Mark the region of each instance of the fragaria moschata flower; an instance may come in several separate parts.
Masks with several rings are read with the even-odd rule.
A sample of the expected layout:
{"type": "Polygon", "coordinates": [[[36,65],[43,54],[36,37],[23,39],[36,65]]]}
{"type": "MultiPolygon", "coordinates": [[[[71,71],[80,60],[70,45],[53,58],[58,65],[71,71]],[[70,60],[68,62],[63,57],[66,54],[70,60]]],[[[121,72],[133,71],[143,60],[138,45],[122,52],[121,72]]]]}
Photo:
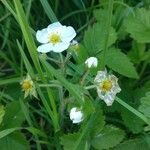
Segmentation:
{"type": "Polygon", "coordinates": [[[94,81],[96,85],[97,89],[98,96],[105,102],[107,106],[111,106],[113,104],[116,94],[120,92],[121,90],[118,84],[118,78],[115,76],[111,74],[109,74],[108,75],[107,70],[103,71],[98,71],[97,75],[96,76],[94,81]]]}
{"type": "Polygon", "coordinates": [[[21,84],[22,90],[23,92],[24,90],[24,98],[26,98],[29,94],[30,96],[33,95],[35,97],[37,97],[37,92],[36,94],[35,86],[30,76],[28,74],[25,79],[22,80],[20,84],[21,84]]]}
{"type": "Polygon", "coordinates": [[[95,67],[97,67],[98,63],[98,59],[95,57],[90,57],[85,61],[85,65],[86,64],[88,68],[95,67]]]}
{"type": "Polygon", "coordinates": [[[64,26],[58,22],[57,22],[50,24],[47,28],[40,30],[37,31],[36,36],[37,39],[42,45],[39,46],[37,50],[39,51],[37,52],[46,53],[52,51],[58,53],[63,51],[67,49],[68,49],[69,46],[71,41],[76,35],[76,33],[73,27],[69,26],[64,26]]]}
{"type": "Polygon", "coordinates": [[[81,110],[79,108],[75,107],[71,109],[70,112],[70,118],[74,124],[79,123],[82,121],[83,121],[83,114],[81,110]]]}

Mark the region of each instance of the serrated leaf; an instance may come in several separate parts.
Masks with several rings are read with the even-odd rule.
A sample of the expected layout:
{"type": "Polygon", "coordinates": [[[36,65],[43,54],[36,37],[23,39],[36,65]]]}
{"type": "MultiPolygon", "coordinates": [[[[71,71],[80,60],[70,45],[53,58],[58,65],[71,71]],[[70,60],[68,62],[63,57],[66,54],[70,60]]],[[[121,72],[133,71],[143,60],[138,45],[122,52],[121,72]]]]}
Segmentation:
{"type": "MultiPolygon", "coordinates": [[[[63,146],[64,150],[74,150],[74,147],[76,147],[76,142],[74,141],[77,141],[80,135],[80,133],[75,133],[71,134],[64,135],[60,138],[61,142],[61,143],[63,146]]],[[[80,144],[78,148],[78,150],[84,150],[86,146],[86,141],[83,139],[80,144]]]]}
{"type": "Polygon", "coordinates": [[[144,57],[148,54],[146,53],[145,52],[145,44],[144,44],[133,42],[132,46],[133,44],[131,51],[129,51],[128,56],[131,58],[132,62],[136,63],[140,63],[142,61],[146,59],[146,57],[144,57]]]}
{"type": "Polygon", "coordinates": [[[29,150],[29,144],[23,134],[19,132],[16,132],[12,134],[5,137],[1,139],[0,140],[0,149],[3,150],[29,150]]]}
{"type": "Polygon", "coordinates": [[[3,123],[1,124],[1,128],[4,129],[16,127],[20,127],[22,123],[25,119],[24,115],[21,109],[21,107],[19,101],[14,101],[12,102],[7,105],[6,105],[4,118],[3,119],[3,123]]]}
{"type": "MultiPolygon", "coordinates": [[[[97,54],[99,52],[104,49],[105,45],[105,42],[107,34],[104,23],[95,23],[91,28],[90,26],[86,32],[85,31],[84,38],[84,45],[88,52],[89,56],[93,56],[97,54]]],[[[116,40],[116,33],[115,31],[111,26],[108,43],[108,47],[112,45],[116,40]]]]}
{"type": "Polygon", "coordinates": [[[91,100],[92,99],[90,99],[87,97],[86,96],[83,104],[82,109],[84,113],[85,118],[86,117],[90,117],[88,116],[91,115],[94,111],[95,109],[91,100]]]}
{"type": "Polygon", "coordinates": [[[92,127],[90,133],[91,131],[91,136],[93,137],[98,135],[103,128],[105,124],[105,117],[103,115],[102,109],[101,108],[97,109],[97,110],[94,115],[95,115],[95,117],[94,121],[92,125],[92,127]]]}
{"type": "Polygon", "coordinates": [[[95,149],[99,150],[108,149],[113,147],[120,143],[123,139],[125,135],[124,131],[118,128],[111,126],[105,126],[105,127],[92,141],[92,145],[95,149]]]}
{"type": "Polygon", "coordinates": [[[112,150],[149,150],[150,148],[147,142],[144,138],[136,138],[138,139],[134,139],[126,141],[120,144],[116,147],[112,150]]]}
{"type": "Polygon", "coordinates": [[[114,49],[109,49],[106,55],[106,63],[108,67],[122,75],[123,75],[130,78],[138,78],[138,75],[133,65],[130,61],[128,57],[122,52],[120,50],[116,49],[112,48],[114,49]]]}
{"type": "Polygon", "coordinates": [[[142,132],[143,131],[143,127],[145,123],[146,122],[144,122],[139,118],[133,114],[133,113],[129,111],[124,109],[121,113],[121,115],[125,125],[127,126],[125,127],[128,127],[130,131],[131,131],[136,134],[142,132]]]}
{"type": "Polygon", "coordinates": [[[145,97],[144,97],[140,99],[141,103],[141,105],[139,107],[139,111],[141,111],[146,117],[150,118],[150,92],[147,92],[145,97]]]}
{"type": "Polygon", "coordinates": [[[126,29],[128,33],[130,33],[132,38],[134,38],[137,42],[142,43],[149,43],[150,41],[150,10],[146,10],[145,8],[137,8],[135,12],[135,17],[134,15],[130,15],[126,21],[125,22],[126,29]]]}

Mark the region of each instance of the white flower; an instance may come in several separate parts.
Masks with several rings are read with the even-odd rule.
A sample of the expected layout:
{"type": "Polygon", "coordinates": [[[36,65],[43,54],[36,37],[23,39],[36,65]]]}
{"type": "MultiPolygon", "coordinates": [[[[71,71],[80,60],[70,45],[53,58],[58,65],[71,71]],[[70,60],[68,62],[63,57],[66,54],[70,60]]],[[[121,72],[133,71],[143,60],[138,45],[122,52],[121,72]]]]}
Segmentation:
{"type": "Polygon", "coordinates": [[[96,76],[94,81],[96,85],[97,89],[98,96],[105,102],[107,106],[111,106],[113,104],[116,94],[120,92],[121,90],[118,84],[118,80],[117,77],[111,74],[111,75],[107,73],[107,70],[103,71],[98,71],[97,75],[96,76]]]}
{"type": "Polygon", "coordinates": [[[31,96],[32,95],[37,98],[37,94],[35,88],[35,86],[30,76],[28,74],[25,79],[22,80],[20,84],[21,84],[22,90],[23,91],[25,92],[24,97],[25,99],[29,94],[31,96]]]}
{"type": "Polygon", "coordinates": [[[98,61],[96,57],[90,57],[85,61],[85,65],[86,64],[88,68],[95,67],[97,67],[98,63],[98,61]]]}
{"type": "Polygon", "coordinates": [[[75,107],[71,109],[70,112],[70,118],[73,122],[74,124],[79,123],[83,120],[83,114],[81,110],[79,108],[75,107]]]}
{"type": "Polygon", "coordinates": [[[59,22],[55,22],[55,23],[50,24],[47,28],[40,30],[37,31],[36,36],[37,39],[42,45],[37,48],[38,52],[46,53],[51,51],[59,53],[65,50],[69,47],[71,41],[76,35],[76,33],[73,27],[69,26],[68,27],[66,26],[61,25],[59,22]]]}

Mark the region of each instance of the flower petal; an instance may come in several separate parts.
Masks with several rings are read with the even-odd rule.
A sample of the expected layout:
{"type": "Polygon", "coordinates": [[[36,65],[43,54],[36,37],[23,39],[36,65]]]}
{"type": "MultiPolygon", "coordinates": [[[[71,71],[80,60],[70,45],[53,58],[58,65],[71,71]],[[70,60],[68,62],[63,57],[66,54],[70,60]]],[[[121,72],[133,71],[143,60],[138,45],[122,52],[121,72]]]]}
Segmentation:
{"type": "Polygon", "coordinates": [[[90,58],[86,59],[85,64],[86,64],[88,68],[95,67],[97,67],[98,63],[98,61],[96,57],[88,57],[90,58]]]}
{"type": "Polygon", "coordinates": [[[107,106],[111,106],[113,104],[115,97],[116,96],[112,93],[107,93],[104,97],[104,99],[103,99],[107,106]]]}
{"type": "Polygon", "coordinates": [[[37,37],[38,42],[43,43],[43,44],[48,43],[48,35],[47,28],[40,30],[38,30],[36,34],[36,39],[37,37]]]}
{"type": "Polygon", "coordinates": [[[70,118],[73,122],[74,123],[80,123],[83,119],[83,113],[75,107],[71,109],[70,114],[70,118]]]}
{"type": "Polygon", "coordinates": [[[59,53],[65,50],[69,47],[70,43],[64,43],[63,42],[53,45],[52,46],[52,51],[58,53],[59,53]]]}
{"type": "Polygon", "coordinates": [[[62,27],[61,23],[60,22],[56,22],[51,24],[47,27],[48,32],[50,32],[55,29],[58,28],[62,27]]]}
{"type": "Polygon", "coordinates": [[[45,53],[52,51],[52,44],[48,43],[49,44],[44,44],[38,47],[37,50],[38,52],[45,53]]]}
{"type": "Polygon", "coordinates": [[[76,33],[73,27],[69,26],[64,28],[63,29],[61,32],[62,41],[65,42],[70,42],[76,35],[76,33]]]}
{"type": "Polygon", "coordinates": [[[106,80],[107,74],[107,70],[106,69],[103,71],[98,71],[98,72],[94,80],[95,83],[98,83],[104,80],[105,78],[106,80]]]}

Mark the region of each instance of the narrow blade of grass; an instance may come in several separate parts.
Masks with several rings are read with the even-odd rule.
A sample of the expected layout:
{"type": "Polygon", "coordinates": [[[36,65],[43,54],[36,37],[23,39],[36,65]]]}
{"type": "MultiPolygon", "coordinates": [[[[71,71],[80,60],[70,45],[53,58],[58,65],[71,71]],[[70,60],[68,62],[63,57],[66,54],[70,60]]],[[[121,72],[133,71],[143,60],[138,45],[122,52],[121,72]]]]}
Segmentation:
{"type": "Polygon", "coordinates": [[[50,5],[47,0],[40,0],[41,3],[44,9],[44,10],[51,22],[57,22],[58,21],[57,18],[54,13],[50,5]]]}

